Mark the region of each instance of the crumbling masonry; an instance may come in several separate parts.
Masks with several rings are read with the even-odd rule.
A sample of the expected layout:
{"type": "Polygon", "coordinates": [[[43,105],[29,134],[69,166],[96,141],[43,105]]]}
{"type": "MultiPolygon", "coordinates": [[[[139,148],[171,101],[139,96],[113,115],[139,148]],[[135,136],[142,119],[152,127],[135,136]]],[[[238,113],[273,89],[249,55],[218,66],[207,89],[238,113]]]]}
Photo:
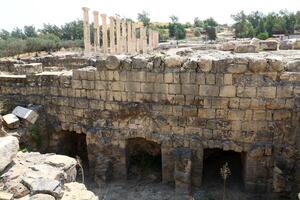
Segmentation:
{"type": "Polygon", "coordinates": [[[52,142],[59,139],[63,132],[68,131],[72,134],[85,134],[91,175],[97,180],[126,179],[128,170],[128,139],[140,138],[158,144],[161,156],[162,182],[173,184],[179,194],[189,193],[191,189],[201,187],[203,172],[203,158],[205,149],[219,149],[223,151],[232,151],[242,154],[242,170],[243,182],[247,190],[254,191],[284,192],[289,191],[299,183],[299,151],[300,81],[300,73],[295,71],[300,61],[286,56],[267,53],[247,54],[235,54],[217,52],[211,53],[196,52],[187,56],[159,54],[128,56],[110,56],[103,60],[89,60],[81,58],[45,58],[30,62],[42,62],[44,70],[52,66],[71,71],[49,72],[34,74],[30,70],[34,65],[23,65],[23,75],[17,72],[13,63],[1,62],[2,71],[9,71],[16,75],[0,75],[0,101],[6,101],[12,104],[39,104],[44,106],[50,122],[55,129],[52,142]]]}

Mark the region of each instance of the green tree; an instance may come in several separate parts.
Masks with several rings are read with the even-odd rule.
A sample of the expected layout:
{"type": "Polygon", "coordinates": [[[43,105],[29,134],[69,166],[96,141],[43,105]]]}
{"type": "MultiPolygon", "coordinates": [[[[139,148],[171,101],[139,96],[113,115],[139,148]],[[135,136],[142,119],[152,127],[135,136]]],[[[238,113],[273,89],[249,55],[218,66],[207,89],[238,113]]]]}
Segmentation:
{"type": "Polygon", "coordinates": [[[203,21],[205,27],[208,26],[210,27],[214,27],[218,26],[218,23],[211,17],[203,21]]]}
{"type": "Polygon", "coordinates": [[[5,40],[6,40],[10,37],[10,33],[7,31],[3,29],[0,31],[0,39],[5,40]]]}
{"type": "Polygon", "coordinates": [[[34,26],[24,26],[24,31],[25,37],[37,37],[37,33],[34,26]]]}
{"type": "Polygon", "coordinates": [[[11,37],[20,39],[24,39],[25,37],[25,36],[22,29],[18,28],[14,28],[12,32],[11,33],[11,37]]]}
{"type": "Polygon", "coordinates": [[[143,22],[144,26],[147,27],[150,25],[150,16],[148,12],[144,11],[141,12],[143,13],[138,13],[138,17],[137,15],[138,22],[139,21],[143,22]]]}
{"type": "Polygon", "coordinates": [[[215,40],[217,37],[216,32],[216,28],[211,26],[208,26],[204,29],[206,29],[206,32],[209,40],[215,40]]]}
{"type": "Polygon", "coordinates": [[[239,38],[253,37],[254,35],[254,29],[252,25],[247,19],[247,17],[243,11],[240,12],[235,15],[232,15],[232,17],[235,21],[235,24],[233,26],[235,30],[235,36],[239,38]]]}
{"type": "Polygon", "coordinates": [[[180,39],[184,39],[186,36],[185,26],[177,21],[179,21],[179,20],[177,16],[172,15],[171,17],[170,15],[170,18],[172,22],[170,23],[169,24],[169,35],[170,37],[174,37],[178,40],[180,39]]]}
{"type": "Polygon", "coordinates": [[[46,34],[52,34],[60,38],[62,38],[62,32],[61,28],[55,25],[48,24],[44,24],[42,29],[40,31],[41,33],[46,34]]]}
{"type": "Polygon", "coordinates": [[[82,40],[83,38],[83,21],[81,20],[76,20],[78,21],[74,21],[67,23],[61,27],[61,39],[64,40],[82,40]]]}
{"type": "Polygon", "coordinates": [[[203,27],[204,25],[203,21],[202,21],[197,17],[195,18],[194,19],[194,27],[203,27]]]}
{"type": "Polygon", "coordinates": [[[295,26],[295,30],[300,31],[300,11],[296,11],[298,12],[295,14],[296,23],[295,26]]]}

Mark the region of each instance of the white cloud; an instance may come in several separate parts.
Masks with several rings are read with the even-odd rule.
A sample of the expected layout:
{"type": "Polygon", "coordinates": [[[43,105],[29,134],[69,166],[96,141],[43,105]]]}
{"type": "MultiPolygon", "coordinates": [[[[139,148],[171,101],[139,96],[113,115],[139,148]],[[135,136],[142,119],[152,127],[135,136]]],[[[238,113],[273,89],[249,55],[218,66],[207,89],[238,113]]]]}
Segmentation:
{"type": "Polygon", "coordinates": [[[15,27],[22,27],[25,25],[34,25],[38,27],[41,27],[43,23],[63,24],[66,22],[82,17],[81,7],[86,6],[90,8],[109,15],[113,15],[117,13],[124,16],[136,19],[137,13],[144,10],[150,13],[152,21],[169,21],[169,16],[173,15],[173,14],[179,17],[180,21],[185,22],[189,21],[192,22],[195,17],[200,17],[201,20],[210,17],[214,17],[219,23],[232,23],[231,15],[243,10],[247,13],[258,10],[266,13],[283,9],[287,9],[290,11],[295,11],[300,10],[300,5],[299,0],[290,0],[286,1],[282,0],[2,0],[0,10],[0,28],[11,30],[15,27]]]}

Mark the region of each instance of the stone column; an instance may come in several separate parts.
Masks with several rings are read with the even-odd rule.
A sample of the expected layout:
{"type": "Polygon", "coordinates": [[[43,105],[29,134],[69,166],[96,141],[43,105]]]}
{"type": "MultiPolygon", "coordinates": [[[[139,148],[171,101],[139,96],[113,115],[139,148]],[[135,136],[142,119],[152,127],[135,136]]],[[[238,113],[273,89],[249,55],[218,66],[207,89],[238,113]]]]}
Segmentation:
{"type": "Polygon", "coordinates": [[[146,28],[142,27],[141,30],[141,34],[142,38],[141,36],[142,42],[142,49],[143,53],[147,53],[147,41],[146,28]]]}
{"type": "Polygon", "coordinates": [[[90,39],[90,35],[89,18],[89,8],[85,7],[82,8],[83,12],[83,23],[84,39],[84,53],[85,55],[89,55],[90,53],[91,48],[90,39]]]}
{"type": "Polygon", "coordinates": [[[136,42],[136,23],[133,23],[132,26],[132,47],[131,51],[132,49],[131,53],[135,53],[136,51],[136,45],[137,47],[136,42]]]}
{"type": "Polygon", "coordinates": [[[136,40],[136,52],[139,53],[140,53],[140,40],[138,37],[136,40]]]}
{"type": "Polygon", "coordinates": [[[120,31],[121,27],[120,28],[121,24],[119,17],[116,17],[116,35],[117,41],[116,39],[117,43],[117,53],[120,54],[121,52],[121,29],[120,31]]]}
{"type": "Polygon", "coordinates": [[[99,13],[98,11],[94,11],[93,13],[94,17],[94,50],[95,52],[99,52],[99,48],[100,40],[99,35],[100,37],[99,32],[99,13]]]}
{"type": "Polygon", "coordinates": [[[110,53],[115,53],[115,26],[114,17],[109,17],[110,21],[110,53]]]}
{"type": "Polygon", "coordinates": [[[138,46],[139,46],[139,51],[138,52],[142,50],[143,50],[143,24],[141,23],[139,23],[140,34],[138,46]]]}
{"type": "Polygon", "coordinates": [[[122,20],[122,53],[128,52],[127,51],[127,44],[126,33],[127,35],[126,26],[126,20],[124,20],[126,19],[122,20]]]}
{"type": "Polygon", "coordinates": [[[130,53],[132,52],[132,30],[131,23],[129,20],[127,23],[127,52],[130,53]]]}
{"type": "Polygon", "coordinates": [[[108,53],[108,46],[107,33],[107,29],[106,16],[108,15],[104,14],[101,14],[102,22],[102,41],[103,53],[106,54],[108,53]]]}
{"type": "Polygon", "coordinates": [[[153,32],[150,28],[149,30],[148,37],[149,37],[148,50],[151,51],[153,50],[153,32]]]}

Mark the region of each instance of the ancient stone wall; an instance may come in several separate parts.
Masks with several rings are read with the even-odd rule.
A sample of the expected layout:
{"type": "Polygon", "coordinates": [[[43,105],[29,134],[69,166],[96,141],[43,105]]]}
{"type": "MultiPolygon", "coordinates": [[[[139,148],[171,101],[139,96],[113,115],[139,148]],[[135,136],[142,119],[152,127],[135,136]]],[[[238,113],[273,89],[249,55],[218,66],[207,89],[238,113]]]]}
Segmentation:
{"type": "Polygon", "coordinates": [[[299,125],[299,108],[300,78],[298,72],[284,72],[285,63],[279,58],[260,56],[210,56],[188,57],[157,55],[140,55],[133,57],[109,57],[106,62],[89,61],[90,65],[97,66],[73,70],[73,74],[62,73],[20,76],[1,76],[0,81],[0,100],[9,100],[12,104],[21,102],[44,105],[49,117],[57,121],[57,129],[86,135],[91,172],[95,172],[97,157],[101,155],[111,160],[113,178],[127,178],[127,168],[126,151],[127,139],[140,137],[161,144],[162,164],[162,181],[166,183],[182,183],[179,188],[201,187],[203,163],[203,149],[216,148],[241,152],[245,155],[243,178],[246,188],[250,190],[284,192],[290,190],[294,182],[289,181],[295,177],[296,157],[296,129],[299,125]],[[177,172],[185,175],[183,177],[176,176],[177,172]],[[186,156],[187,148],[192,152],[186,156]],[[179,160],[184,156],[184,161],[179,160]],[[185,151],[180,153],[181,148],[185,151]]]}

